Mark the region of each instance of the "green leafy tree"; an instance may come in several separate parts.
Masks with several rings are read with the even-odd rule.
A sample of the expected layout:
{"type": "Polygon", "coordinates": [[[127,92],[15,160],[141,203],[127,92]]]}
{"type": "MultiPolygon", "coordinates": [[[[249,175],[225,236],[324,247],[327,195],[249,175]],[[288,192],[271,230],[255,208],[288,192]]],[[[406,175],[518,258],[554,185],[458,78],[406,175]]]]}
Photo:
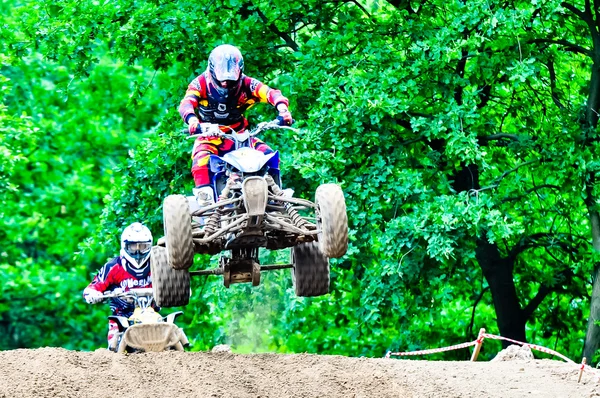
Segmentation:
{"type": "MultiPolygon", "coordinates": [[[[59,142],[66,154],[82,151],[78,145],[90,138],[96,147],[112,148],[101,155],[88,149],[69,159],[80,181],[61,194],[52,195],[54,206],[42,206],[41,220],[54,220],[58,207],[77,194],[89,199],[72,204],[88,216],[83,228],[36,227],[41,237],[30,245],[42,254],[59,255],[39,269],[57,275],[52,265],[75,263],[68,254],[86,237],[78,279],[70,279],[81,288],[88,273],[114,252],[121,227],[134,220],[146,221],[158,238],[162,230],[161,201],[167,194],[190,192],[190,144],[178,132],[182,125],[176,109],[188,82],[204,69],[209,50],[220,43],[239,45],[246,59],[246,72],[282,90],[292,101],[291,108],[302,132],[271,133],[262,137],[281,152],[284,185],[294,188],[298,196],[310,198],[320,182],[338,182],[346,193],[351,241],[347,256],[332,262],[332,293],[321,298],[305,299],[294,297],[287,272],[271,273],[258,289],[237,286],[225,291],[217,280],[194,280],[192,303],[186,310],[186,329],[197,350],[228,341],[241,351],[267,350],[379,356],[389,348],[413,349],[450,344],[473,337],[480,324],[507,337],[556,345],[572,356],[579,354],[584,335],[581,325],[588,309],[589,277],[599,259],[594,251],[597,217],[597,140],[594,97],[593,51],[585,49],[596,33],[590,8],[557,2],[533,3],[292,1],[274,7],[270,1],[162,2],[122,0],[101,4],[61,0],[47,7],[33,5],[21,28],[6,42],[15,66],[1,72],[15,81],[31,85],[9,97],[10,118],[25,113],[40,130],[40,157],[22,160],[50,174],[57,188],[73,180],[50,143],[59,142]],[[44,78],[60,89],[64,104],[36,90],[44,78]],[[41,65],[64,68],[64,75],[50,79],[41,65]],[[63,245],[45,245],[51,232],[62,231],[63,245]],[[102,86],[104,101],[82,95],[102,86]],[[23,100],[25,92],[40,101],[35,106],[23,100]],[[140,141],[133,131],[148,132],[140,141]],[[103,170],[101,179],[90,171],[103,170]]],[[[22,214],[45,197],[42,181],[19,173],[20,162],[11,164],[12,186],[37,187],[22,214]]],[[[16,218],[9,236],[15,243],[26,232],[24,218],[16,218]]],[[[258,107],[250,115],[252,121],[271,119],[268,107],[258,107]]],[[[263,261],[287,261],[286,253],[265,253],[263,261]]],[[[100,344],[102,337],[87,336],[85,347],[100,344]]],[[[208,268],[216,259],[198,256],[197,262],[208,268]]],[[[98,314],[83,321],[88,325],[101,322],[98,314]]],[[[83,225],[67,211],[69,225],[83,225]]],[[[454,352],[443,358],[459,358],[466,353],[454,352]]],[[[27,253],[17,245],[13,253],[27,253]]]]}

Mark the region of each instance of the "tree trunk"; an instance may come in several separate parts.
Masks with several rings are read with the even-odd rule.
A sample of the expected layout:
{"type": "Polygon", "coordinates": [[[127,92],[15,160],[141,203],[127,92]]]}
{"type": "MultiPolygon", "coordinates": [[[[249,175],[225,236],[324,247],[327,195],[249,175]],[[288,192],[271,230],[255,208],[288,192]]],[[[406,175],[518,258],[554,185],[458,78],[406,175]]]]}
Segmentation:
{"type": "MultiPolygon", "coordinates": [[[[491,244],[484,239],[477,239],[476,257],[490,288],[496,314],[498,328],[502,336],[525,342],[525,327],[526,321],[524,312],[519,303],[513,278],[514,258],[502,258],[497,245],[491,244]]],[[[453,188],[458,192],[480,188],[478,167],[474,165],[464,166],[454,177],[453,188]]],[[[511,345],[503,341],[503,347],[511,345]]]]}
{"type": "Polygon", "coordinates": [[[586,335],[583,352],[582,356],[587,359],[588,363],[592,364],[594,354],[597,350],[600,342],[600,327],[595,323],[600,321],[599,317],[600,315],[600,268],[597,264],[595,271],[593,282],[593,287],[590,308],[590,317],[589,315],[586,335]]]}
{"type": "MultiPolygon", "coordinates": [[[[596,264],[593,279],[593,284],[592,295],[590,303],[590,314],[588,321],[586,336],[582,356],[588,360],[588,363],[592,363],[594,355],[600,344],[600,327],[596,322],[600,322],[600,264],[596,264]]],[[[595,251],[600,251],[600,214],[594,209],[595,199],[592,195],[591,182],[590,180],[586,202],[587,203],[591,223],[592,243],[595,251]]]]}
{"type": "MultiPolygon", "coordinates": [[[[600,318],[600,266],[596,263],[593,279],[593,283],[592,296],[590,302],[590,312],[583,352],[583,355],[591,364],[593,356],[600,344],[600,327],[596,323],[600,318]]],[[[588,100],[586,114],[587,130],[584,134],[588,134],[597,127],[598,119],[598,112],[600,109],[600,46],[598,35],[592,32],[592,36],[594,40],[594,62],[592,66],[588,100]]],[[[596,200],[593,196],[591,188],[596,181],[596,175],[591,175],[587,183],[587,189],[586,204],[588,209],[592,230],[592,243],[595,251],[600,251],[600,217],[598,211],[595,210],[596,200]]]]}
{"type": "MultiPolygon", "coordinates": [[[[519,302],[513,278],[513,273],[514,259],[501,257],[497,245],[492,244],[480,238],[477,242],[476,257],[486,279],[490,287],[500,333],[502,336],[524,342],[526,341],[524,314],[519,302]]],[[[507,347],[510,343],[503,341],[503,347],[507,347]]]]}

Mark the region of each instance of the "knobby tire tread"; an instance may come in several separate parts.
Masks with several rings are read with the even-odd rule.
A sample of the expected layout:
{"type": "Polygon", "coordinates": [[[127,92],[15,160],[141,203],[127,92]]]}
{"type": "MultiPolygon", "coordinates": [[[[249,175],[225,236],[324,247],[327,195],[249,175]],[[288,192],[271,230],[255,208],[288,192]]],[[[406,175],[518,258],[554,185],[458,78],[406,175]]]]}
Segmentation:
{"type": "Polygon", "coordinates": [[[179,270],[173,269],[169,264],[165,247],[155,246],[152,250],[150,261],[153,291],[156,304],[161,307],[173,307],[184,306],[189,303],[190,291],[190,275],[188,270],[179,270]]]}
{"type": "Polygon", "coordinates": [[[345,200],[343,192],[339,186],[335,184],[323,184],[318,187],[315,194],[315,202],[319,208],[320,218],[319,226],[322,231],[318,236],[322,251],[328,258],[340,258],[346,253],[348,246],[348,220],[345,200]]]}
{"type": "Polygon", "coordinates": [[[307,297],[320,296],[329,293],[330,277],[330,269],[328,259],[321,251],[318,242],[308,242],[306,243],[301,243],[292,248],[292,258],[293,264],[292,273],[292,277],[296,295],[302,297],[307,297]]]}
{"type": "Polygon", "coordinates": [[[191,215],[187,198],[182,195],[171,195],[166,197],[163,205],[164,225],[164,229],[166,240],[166,244],[169,263],[174,269],[189,269],[193,263],[194,257],[194,246],[192,238],[192,234],[191,215]]]}

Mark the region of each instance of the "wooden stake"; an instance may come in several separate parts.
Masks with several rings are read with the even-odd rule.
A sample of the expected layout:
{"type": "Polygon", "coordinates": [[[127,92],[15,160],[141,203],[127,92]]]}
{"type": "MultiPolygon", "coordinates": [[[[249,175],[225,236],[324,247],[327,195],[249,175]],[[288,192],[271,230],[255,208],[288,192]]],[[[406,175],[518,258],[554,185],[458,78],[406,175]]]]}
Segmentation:
{"type": "Polygon", "coordinates": [[[476,361],[482,345],[483,341],[483,334],[485,333],[485,329],[481,328],[478,336],[477,343],[474,348],[474,350],[471,359],[472,362],[476,361]]]}
{"type": "Polygon", "coordinates": [[[586,358],[584,357],[583,356],[581,367],[579,372],[578,383],[580,383],[585,366],[586,362],[586,358]]]}

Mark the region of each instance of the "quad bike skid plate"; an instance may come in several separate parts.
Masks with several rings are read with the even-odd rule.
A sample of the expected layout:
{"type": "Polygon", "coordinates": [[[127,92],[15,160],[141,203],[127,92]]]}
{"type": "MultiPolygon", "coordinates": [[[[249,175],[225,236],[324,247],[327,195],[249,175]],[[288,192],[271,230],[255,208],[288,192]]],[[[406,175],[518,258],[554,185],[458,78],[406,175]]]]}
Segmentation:
{"type": "Polygon", "coordinates": [[[233,261],[230,259],[225,257],[221,257],[220,260],[223,273],[224,283],[225,287],[229,287],[232,284],[237,283],[252,282],[252,286],[258,286],[260,283],[260,274],[261,268],[259,264],[251,260],[243,260],[233,261]]]}

